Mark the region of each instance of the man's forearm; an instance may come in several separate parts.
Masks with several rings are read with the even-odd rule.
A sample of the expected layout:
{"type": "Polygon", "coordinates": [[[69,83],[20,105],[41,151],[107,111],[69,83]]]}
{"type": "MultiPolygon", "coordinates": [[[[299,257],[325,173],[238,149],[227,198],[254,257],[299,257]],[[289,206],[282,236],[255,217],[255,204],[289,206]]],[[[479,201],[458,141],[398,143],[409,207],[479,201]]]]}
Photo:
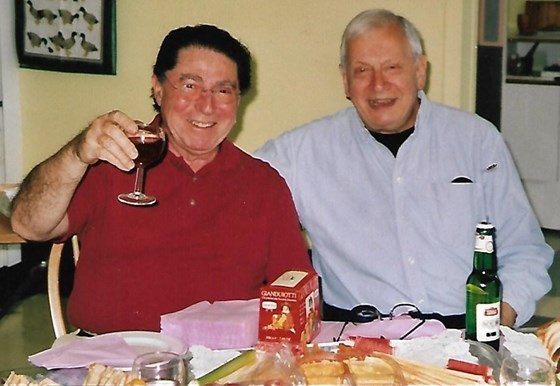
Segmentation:
{"type": "Polygon", "coordinates": [[[81,161],[76,151],[79,136],[71,141],[51,157],[35,167],[22,182],[20,189],[13,201],[11,219],[13,229],[24,238],[32,240],[47,240],[60,235],[66,231],[65,216],[71,199],[77,186],[88,168],[87,164],[81,161]]]}

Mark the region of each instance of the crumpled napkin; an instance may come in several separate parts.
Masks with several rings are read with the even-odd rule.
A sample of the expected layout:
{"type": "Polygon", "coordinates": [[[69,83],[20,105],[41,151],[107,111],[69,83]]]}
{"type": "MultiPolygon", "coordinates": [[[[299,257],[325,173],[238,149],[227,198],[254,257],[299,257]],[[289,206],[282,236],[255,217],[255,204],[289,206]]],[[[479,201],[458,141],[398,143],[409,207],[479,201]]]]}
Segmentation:
{"type": "Polygon", "coordinates": [[[93,363],[101,364],[118,368],[130,368],[137,354],[126,342],[122,337],[114,335],[99,335],[94,337],[77,337],[68,343],[58,345],[55,343],[52,348],[40,352],[29,357],[30,362],[37,366],[46,368],[47,370],[62,368],[75,368],[86,367],[93,363]]]}
{"type": "Polygon", "coordinates": [[[197,303],[179,311],[161,316],[161,332],[180,339],[189,346],[200,345],[213,349],[237,349],[251,347],[256,344],[258,336],[259,306],[259,299],[218,301],[212,303],[205,301],[197,303]]]}
{"type": "Polygon", "coordinates": [[[470,352],[470,344],[463,339],[463,331],[455,329],[448,329],[432,336],[427,336],[409,340],[397,340],[391,341],[394,351],[395,356],[432,365],[438,367],[444,368],[450,358],[471,363],[480,363],[479,359],[470,352]]]}
{"type": "Polygon", "coordinates": [[[501,351],[502,355],[519,355],[523,354],[527,355],[531,355],[544,358],[551,360],[551,359],[546,348],[541,341],[535,334],[519,332],[506,326],[500,326],[500,329],[503,336],[503,347],[507,349],[507,354],[501,351]]]}
{"type": "Polygon", "coordinates": [[[331,342],[335,339],[345,340],[355,336],[368,337],[382,337],[393,340],[399,339],[409,332],[411,332],[406,339],[436,335],[447,329],[439,320],[425,320],[423,324],[421,320],[412,318],[408,316],[399,316],[392,319],[375,320],[368,323],[357,323],[359,324],[348,323],[340,334],[345,322],[337,322],[323,321],[321,325],[321,331],[313,341],[317,343],[324,343],[331,342]]]}

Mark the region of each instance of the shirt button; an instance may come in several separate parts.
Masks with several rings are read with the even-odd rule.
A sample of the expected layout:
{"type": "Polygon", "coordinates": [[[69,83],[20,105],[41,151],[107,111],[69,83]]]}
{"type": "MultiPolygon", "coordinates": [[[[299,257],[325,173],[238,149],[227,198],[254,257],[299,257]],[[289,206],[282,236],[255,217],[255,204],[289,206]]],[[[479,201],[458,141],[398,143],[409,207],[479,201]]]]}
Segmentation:
{"type": "Polygon", "coordinates": [[[419,305],[423,303],[424,301],[424,299],[418,299],[416,303],[419,305]]]}
{"type": "Polygon", "coordinates": [[[191,199],[189,202],[190,207],[191,206],[195,206],[196,205],[196,201],[195,199],[191,199]]]}
{"type": "Polygon", "coordinates": [[[408,262],[410,265],[414,265],[415,263],[415,259],[411,257],[408,258],[408,262]]]}
{"type": "Polygon", "coordinates": [[[403,179],[402,177],[397,177],[396,180],[397,183],[402,183],[403,179]]]}
{"type": "Polygon", "coordinates": [[[195,182],[199,179],[198,178],[197,176],[193,176],[192,181],[195,182]]]}

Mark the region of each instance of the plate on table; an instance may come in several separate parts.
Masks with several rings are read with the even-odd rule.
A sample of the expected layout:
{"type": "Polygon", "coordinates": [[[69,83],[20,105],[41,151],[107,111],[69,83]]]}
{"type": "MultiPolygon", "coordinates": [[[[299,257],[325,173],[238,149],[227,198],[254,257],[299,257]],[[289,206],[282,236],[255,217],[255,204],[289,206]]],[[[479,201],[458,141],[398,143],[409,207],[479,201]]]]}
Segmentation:
{"type": "Polygon", "coordinates": [[[117,332],[105,334],[104,335],[108,336],[112,335],[122,337],[129,346],[139,355],[149,352],[158,351],[168,351],[180,354],[186,354],[187,348],[182,341],[174,337],[156,332],[142,331],[125,331],[123,332],[117,332]]]}
{"type": "MultiPolygon", "coordinates": [[[[188,349],[178,338],[156,332],[146,331],[124,331],[105,334],[103,335],[111,335],[118,336],[124,339],[126,343],[130,346],[137,356],[145,353],[157,351],[167,351],[176,353],[181,355],[186,353],[188,349]]],[[[128,367],[119,367],[120,370],[127,371],[132,369],[128,367]]]]}
{"type": "MultiPolygon", "coordinates": [[[[157,332],[149,331],[120,331],[122,332],[117,332],[102,334],[104,336],[117,336],[123,338],[126,343],[131,347],[134,352],[138,355],[149,352],[158,351],[169,351],[184,355],[187,351],[187,348],[183,342],[177,338],[157,332]]],[[[88,337],[84,337],[73,334],[66,334],[56,339],[52,347],[55,347],[69,343],[77,339],[88,339],[88,337]]]]}
{"type": "MultiPolygon", "coordinates": [[[[120,332],[115,332],[97,335],[97,337],[107,337],[122,338],[129,347],[131,352],[125,353],[127,359],[130,354],[137,356],[148,352],[161,351],[168,351],[183,355],[187,353],[188,347],[182,341],[177,338],[157,332],[149,331],[124,331],[120,332]]],[[[72,334],[66,334],[56,339],[51,348],[54,348],[68,344],[77,340],[85,340],[93,338],[79,336],[72,334]]],[[[125,367],[112,365],[112,366],[121,370],[130,370],[130,366],[125,367]]],[[[104,363],[100,361],[99,363],[104,363]]]]}

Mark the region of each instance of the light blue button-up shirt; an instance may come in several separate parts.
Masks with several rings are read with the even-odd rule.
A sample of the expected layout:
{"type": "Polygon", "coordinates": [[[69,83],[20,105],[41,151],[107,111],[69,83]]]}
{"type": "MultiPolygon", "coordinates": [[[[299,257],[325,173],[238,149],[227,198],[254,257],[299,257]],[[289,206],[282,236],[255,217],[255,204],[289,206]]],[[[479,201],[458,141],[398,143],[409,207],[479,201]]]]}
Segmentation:
{"type": "Polygon", "coordinates": [[[503,285],[503,300],[509,303],[518,314],[516,325],[521,325],[533,315],[536,301],[551,289],[551,281],[547,271],[553,260],[553,251],[546,243],[523,189],[517,172],[502,137],[492,124],[473,114],[431,102],[420,91],[421,105],[413,133],[401,146],[396,157],[383,145],[376,141],[365,128],[355,109],[349,108],[295,129],[265,144],[255,155],[270,162],[285,178],[292,192],[301,221],[312,242],[313,264],[322,278],[324,301],[348,310],[359,304],[373,304],[386,313],[398,302],[413,302],[424,312],[438,312],[445,315],[465,313],[465,282],[471,270],[476,224],[482,221],[490,221],[496,228],[496,245],[500,278],[503,285]]]}

